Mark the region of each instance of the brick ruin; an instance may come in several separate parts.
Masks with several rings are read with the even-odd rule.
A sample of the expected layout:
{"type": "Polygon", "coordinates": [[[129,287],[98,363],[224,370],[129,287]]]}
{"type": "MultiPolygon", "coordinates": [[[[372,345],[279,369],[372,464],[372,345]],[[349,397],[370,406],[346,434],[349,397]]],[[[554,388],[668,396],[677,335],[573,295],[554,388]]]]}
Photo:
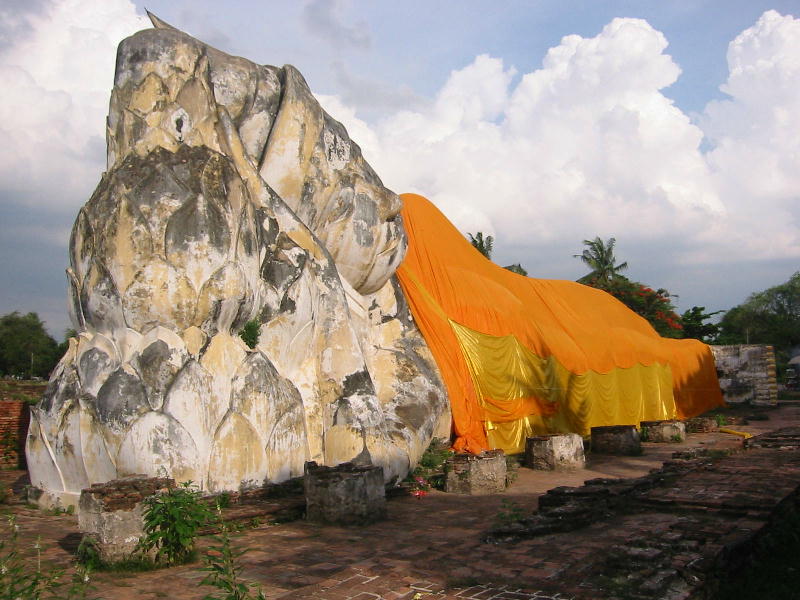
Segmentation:
{"type": "Polygon", "coordinates": [[[721,345],[711,347],[715,359],[718,377],[725,401],[731,404],[747,403],[757,406],[775,406],[777,402],[777,385],[774,348],[768,345],[721,345]]]}

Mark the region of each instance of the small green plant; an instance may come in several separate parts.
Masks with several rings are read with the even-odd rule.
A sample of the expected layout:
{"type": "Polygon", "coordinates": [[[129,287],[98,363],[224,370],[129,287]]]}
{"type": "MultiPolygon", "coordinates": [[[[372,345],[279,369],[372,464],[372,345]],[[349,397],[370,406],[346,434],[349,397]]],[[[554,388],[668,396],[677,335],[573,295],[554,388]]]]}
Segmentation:
{"type": "Polygon", "coordinates": [[[8,463],[10,462],[19,461],[18,440],[17,436],[10,430],[5,430],[0,438],[0,461],[8,463]]]}
{"type": "Polygon", "coordinates": [[[231,503],[231,495],[227,492],[223,492],[216,496],[215,501],[217,508],[221,509],[225,509],[230,507],[231,503]]]}
{"type": "MultiPolygon", "coordinates": [[[[223,522],[221,526],[221,533],[213,538],[218,543],[209,547],[209,551],[204,558],[205,566],[202,570],[208,573],[200,584],[216,588],[216,593],[205,595],[204,600],[266,600],[263,592],[257,585],[241,580],[241,574],[242,568],[240,559],[248,550],[240,550],[233,547],[229,534],[228,525],[223,522]]],[[[218,507],[218,511],[221,520],[221,511],[218,507]]]]}
{"type": "Polygon", "coordinates": [[[719,414],[715,414],[714,418],[718,427],[723,427],[727,425],[728,421],[725,415],[719,414]]]}
{"type": "Polygon", "coordinates": [[[417,478],[425,479],[426,490],[430,488],[439,489],[444,489],[445,480],[444,469],[445,462],[454,454],[448,443],[442,440],[434,439],[422,455],[416,468],[409,475],[406,480],[409,483],[414,487],[418,484],[417,478]]]}
{"type": "Polygon", "coordinates": [[[67,584],[62,579],[65,574],[64,570],[47,568],[43,569],[41,559],[41,542],[38,538],[33,545],[35,552],[34,557],[25,557],[20,549],[19,528],[12,514],[7,520],[8,535],[0,539],[0,597],[4,600],[40,600],[46,597],[68,600],[85,600],[90,587],[90,569],[83,567],[76,568],[72,576],[70,585],[62,590],[67,584]]]}
{"type": "Polygon", "coordinates": [[[641,427],[640,434],[640,441],[645,442],[649,441],[650,436],[648,427],[641,427]]]}
{"type": "Polygon", "coordinates": [[[684,441],[684,439],[682,435],[678,433],[675,434],[671,436],[671,441],[675,443],[679,443],[684,441]]]}
{"type": "Polygon", "coordinates": [[[196,537],[200,529],[210,521],[214,513],[201,499],[200,492],[192,487],[192,482],[188,481],[175,488],[149,497],[144,500],[144,526],[145,534],[139,543],[140,550],[145,553],[156,550],[155,561],[162,564],[171,565],[186,563],[192,557],[196,537]]]}
{"type": "Polygon", "coordinates": [[[85,567],[94,570],[100,570],[104,565],[95,539],[88,535],[84,535],[76,550],[76,557],[79,563],[85,567]]]}
{"type": "Polygon", "coordinates": [[[258,342],[260,334],[260,324],[258,320],[254,319],[247,322],[239,333],[239,335],[249,348],[254,349],[258,342]]]}
{"type": "Polygon", "coordinates": [[[525,512],[521,506],[515,502],[504,498],[501,502],[501,506],[494,519],[495,526],[500,527],[506,526],[521,521],[525,516],[525,512]]]}

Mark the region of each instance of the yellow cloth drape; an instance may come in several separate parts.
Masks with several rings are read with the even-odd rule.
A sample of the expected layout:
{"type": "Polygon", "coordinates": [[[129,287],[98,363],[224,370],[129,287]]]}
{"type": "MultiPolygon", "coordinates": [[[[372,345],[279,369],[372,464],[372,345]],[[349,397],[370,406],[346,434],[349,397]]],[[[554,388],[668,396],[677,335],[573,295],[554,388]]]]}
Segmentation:
{"type": "Polygon", "coordinates": [[[692,416],[723,403],[709,347],[695,340],[672,340],[659,337],[648,323],[607,293],[572,282],[525,278],[493,264],[478,253],[432,204],[420,196],[404,194],[403,218],[410,245],[406,258],[397,273],[414,316],[438,364],[450,396],[457,450],[476,452],[493,446],[518,453],[531,432],[575,432],[586,435],[593,426],[692,416]]]}

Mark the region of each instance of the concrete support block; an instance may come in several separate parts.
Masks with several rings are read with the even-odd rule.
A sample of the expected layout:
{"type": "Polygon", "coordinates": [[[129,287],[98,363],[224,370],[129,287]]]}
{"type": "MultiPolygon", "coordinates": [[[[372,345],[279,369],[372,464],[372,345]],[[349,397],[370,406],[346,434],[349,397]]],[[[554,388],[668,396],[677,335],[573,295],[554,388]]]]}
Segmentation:
{"type": "Polygon", "coordinates": [[[383,469],[379,466],[359,466],[348,462],[332,467],[320,466],[313,462],[306,462],[305,467],[305,478],[306,518],[311,521],[347,525],[361,525],[381,520],[386,517],[386,504],[383,469]]]}
{"type": "Polygon", "coordinates": [[[642,452],[639,432],[634,425],[619,425],[615,426],[591,427],[591,444],[592,452],[600,454],[623,455],[638,455],[642,452]]]}
{"type": "Polygon", "coordinates": [[[660,443],[679,442],[685,441],[686,437],[686,426],[683,422],[672,420],[663,420],[661,421],[644,421],[640,423],[641,431],[640,437],[644,441],[660,443]]]}
{"type": "Polygon", "coordinates": [[[478,455],[468,454],[457,454],[448,459],[445,466],[446,472],[445,491],[451,493],[478,495],[497,493],[505,491],[507,470],[504,451],[498,449],[484,452],[478,455]]]}
{"type": "Polygon", "coordinates": [[[144,499],[157,493],[175,486],[175,481],[170,478],[151,478],[141,475],[137,475],[111,481],[82,490],[79,503],[79,530],[94,541],[102,562],[113,563],[130,558],[134,553],[140,539],[144,534],[143,523],[144,499]]]}
{"type": "Polygon", "coordinates": [[[571,433],[569,434],[555,434],[530,437],[526,439],[525,460],[525,466],[537,470],[560,470],[579,469],[585,466],[584,446],[582,437],[577,434],[571,433]]]}

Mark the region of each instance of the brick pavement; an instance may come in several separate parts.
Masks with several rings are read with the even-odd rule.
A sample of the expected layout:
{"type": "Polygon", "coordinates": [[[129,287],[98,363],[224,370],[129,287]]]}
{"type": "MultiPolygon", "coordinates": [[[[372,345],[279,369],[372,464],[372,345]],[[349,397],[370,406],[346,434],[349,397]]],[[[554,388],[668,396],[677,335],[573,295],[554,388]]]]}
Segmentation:
{"type": "MultiPolygon", "coordinates": [[[[686,479],[686,486],[676,485],[653,494],[651,508],[645,519],[641,514],[618,514],[574,532],[545,535],[510,545],[485,544],[480,540],[506,500],[517,502],[525,511],[535,511],[539,496],[557,485],[576,485],[596,477],[636,477],[669,458],[673,450],[695,447],[740,448],[741,439],[725,434],[691,434],[685,444],[646,445],[643,457],[591,457],[586,470],[564,473],[545,473],[521,469],[518,481],[503,494],[481,497],[463,497],[434,492],[420,500],[408,497],[390,499],[388,520],[357,529],[327,526],[298,521],[276,526],[261,526],[235,535],[235,545],[250,548],[243,558],[244,576],[262,585],[267,598],[338,600],[441,599],[461,598],[505,600],[588,598],[611,597],[625,581],[627,563],[669,563],[668,569],[677,570],[696,560],[690,537],[705,527],[716,537],[701,551],[701,561],[735,542],[739,532],[762,528],[764,515],[756,508],[747,516],[747,503],[764,506],[766,490],[774,490],[773,500],[800,483],[800,469],[784,465],[781,457],[758,467],[750,458],[759,458],[755,450],[720,461],[719,480],[712,483],[702,471],[686,479]],[[707,522],[685,508],[701,493],[717,499],[720,509],[733,502],[746,512],[727,530],[718,523],[707,522]],[[686,553],[638,542],[673,538],[677,535],[686,542],[686,553]],[[728,478],[736,484],[723,494],[718,484],[728,478]]],[[[147,573],[96,573],[96,594],[108,600],[148,598],[196,599],[212,591],[197,586],[204,575],[196,564],[147,573]]],[[[31,538],[42,535],[46,561],[68,566],[78,540],[77,518],[14,505],[22,531],[31,538]]],[[[800,423],[800,407],[792,406],[770,412],[770,420],[736,428],[755,433],[800,423]]],[[[666,576],[657,569],[639,582],[652,588],[651,598],[671,592],[676,599],[681,590],[663,591],[666,576]]],[[[24,473],[3,471],[0,480],[20,482],[24,473]]],[[[201,552],[210,542],[203,537],[199,544],[201,552]]]]}

